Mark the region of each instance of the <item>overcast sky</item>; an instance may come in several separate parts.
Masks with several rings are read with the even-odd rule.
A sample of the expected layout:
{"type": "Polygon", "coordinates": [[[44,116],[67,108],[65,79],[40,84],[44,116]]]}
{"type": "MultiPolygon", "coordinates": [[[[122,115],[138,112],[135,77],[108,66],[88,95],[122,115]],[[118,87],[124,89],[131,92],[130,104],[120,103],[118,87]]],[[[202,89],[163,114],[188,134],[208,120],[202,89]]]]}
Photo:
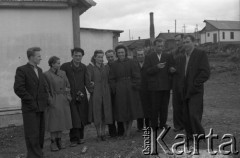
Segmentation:
{"type": "Polygon", "coordinates": [[[125,31],[121,34],[119,41],[129,40],[129,30],[133,39],[138,39],[138,37],[145,38],[149,38],[149,29],[150,25],[149,18],[149,13],[154,11],[155,37],[161,32],[167,32],[169,29],[171,33],[175,31],[174,22],[175,18],[177,22],[177,32],[183,32],[183,25],[186,24],[186,32],[193,32],[197,24],[200,31],[205,25],[204,20],[240,20],[240,10],[239,12],[240,4],[239,0],[170,0],[94,0],[97,4],[81,15],[80,27],[85,27],[107,29],[121,30],[125,31]]]}

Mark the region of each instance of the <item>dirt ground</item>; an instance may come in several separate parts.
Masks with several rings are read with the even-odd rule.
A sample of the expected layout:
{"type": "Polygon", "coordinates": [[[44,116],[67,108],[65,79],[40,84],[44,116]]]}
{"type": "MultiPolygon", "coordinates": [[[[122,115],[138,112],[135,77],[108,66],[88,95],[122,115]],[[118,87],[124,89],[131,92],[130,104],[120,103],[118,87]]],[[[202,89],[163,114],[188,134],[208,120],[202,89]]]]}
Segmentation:
{"type": "MultiPolygon", "coordinates": [[[[220,141],[223,134],[233,134],[236,139],[237,150],[240,151],[240,109],[240,70],[237,70],[235,65],[224,60],[217,60],[215,59],[210,62],[211,64],[212,72],[210,80],[205,85],[204,107],[203,122],[202,122],[207,134],[212,127],[214,134],[218,134],[219,138],[214,140],[214,149],[217,150],[218,145],[229,140],[220,141]]],[[[109,138],[104,142],[96,142],[96,133],[93,125],[89,125],[85,130],[85,139],[86,143],[73,148],[69,147],[58,152],[50,152],[49,146],[50,142],[49,138],[49,134],[46,134],[45,140],[44,153],[47,158],[109,158],[132,158],[151,157],[149,156],[143,156],[142,151],[143,141],[142,132],[137,132],[136,127],[136,122],[135,122],[132,129],[133,138],[126,140],[115,138],[109,138]],[[81,151],[85,145],[88,149],[86,153],[82,154],[81,151]]],[[[26,151],[23,133],[23,126],[18,127],[12,127],[0,129],[0,158],[20,158],[25,157],[26,151]]],[[[170,144],[174,142],[174,137],[178,134],[171,130],[164,139],[167,144],[170,144]]],[[[169,111],[168,124],[172,127],[172,108],[170,102],[169,111]]],[[[63,138],[65,143],[69,146],[69,138],[67,133],[65,133],[63,138]]],[[[202,149],[207,149],[207,144],[202,142],[199,147],[202,149]]],[[[236,155],[230,155],[235,158],[240,158],[240,154],[236,155]]],[[[159,148],[158,153],[164,152],[159,148]]]]}

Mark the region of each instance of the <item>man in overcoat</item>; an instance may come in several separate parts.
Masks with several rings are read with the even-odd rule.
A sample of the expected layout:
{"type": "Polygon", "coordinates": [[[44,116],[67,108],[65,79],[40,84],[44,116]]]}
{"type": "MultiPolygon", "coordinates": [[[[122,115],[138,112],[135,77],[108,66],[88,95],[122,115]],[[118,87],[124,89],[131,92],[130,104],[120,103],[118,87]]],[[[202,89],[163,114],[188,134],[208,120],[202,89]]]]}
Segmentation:
{"type": "Polygon", "coordinates": [[[25,138],[27,150],[27,158],[43,158],[43,152],[42,152],[44,141],[44,134],[45,130],[44,121],[44,110],[48,103],[48,91],[46,82],[42,72],[42,69],[37,66],[40,62],[41,58],[40,51],[42,50],[38,47],[32,47],[27,50],[27,55],[29,62],[25,65],[18,67],[16,71],[14,86],[14,90],[17,96],[21,98],[22,108],[21,106],[22,111],[24,131],[25,138]]]}
{"type": "Polygon", "coordinates": [[[184,96],[184,103],[185,101],[184,110],[184,114],[185,120],[184,118],[185,123],[184,124],[187,136],[191,139],[193,136],[193,134],[205,134],[204,128],[203,127],[201,123],[203,111],[203,102],[204,86],[204,82],[205,82],[209,79],[210,73],[210,68],[208,58],[206,52],[202,50],[195,48],[194,37],[190,35],[186,35],[183,40],[185,53],[186,55],[185,67],[184,92],[183,90],[184,96]]]}
{"type": "MultiPolygon", "coordinates": [[[[109,133],[109,134],[111,137],[122,136],[124,133],[124,129],[123,122],[117,122],[117,127],[115,123],[116,121],[114,120],[113,123],[108,125],[109,133]]],[[[110,49],[105,52],[106,58],[108,62],[107,65],[109,69],[110,72],[110,70],[112,65],[115,61],[116,59],[116,55],[115,51],[110,49]]],[[[112,106],[113,112],[114,110],[114,99],[115,95],[112,91],[111,89],[111,94],[112,106]]],[[[114,115],[113,114],[113,119],[114,119],[114,115]]]]}
{"type": "Polygon", "coordinates": [[[88,122],[88,114],[89,106],[87,96],[86,87],[90,84],[90,80],[87,71],[86,67],[87,66],[82,63],[81,62],[82,58],[84,55],[84,50],[80,48],[75,48],[71,50],[72,60],[72,61],[63,64],[60,69],[66,72],[66,74],[70,84],[70,89],[72,100],[70,104],[71,113],[72,119],[72,124],[73,128],[71,129],[69,134],[70,138],[71,145],[69,146],[74,147],[78,145],[76,144],[80,144],[84,143],[84,126],[89,123],[88,122]]]}
{"type": "Polygon", "coordinates": [[[144,50],[140,50],[142,49],[138,50],[137,49],[136,56],[137,62],[140,69],[141,76],[141,80],[139,92],[143,110],[144,117],[142,118],[137,119],[137,126],[139,133],[140,131],[142,132],[143,127],[144,129],[144,123],[146,127],[149,127],[150,107],[149,97],[149,91],[147,89],[147,76],[145,68],[143,67],[145,60],[145,54],[144,50]]]}
{"type": "Polygon", "coordinates": [[[178,132],[184,129],[183,114],[183,95],[181,89],[181,84],[183,80],[184,76],[184,72],[183,74],[185,67],[185,63],[183,62],[185,57],[185,53],[183,50],[183,45],[182,47],[183,41],[183,34],[177,34],[175,37],[176,48],[172,53],[174,64],[176,70],[173,74],[172,92],[172,96],[173,114],[173,119],[174,131],[177,132],[178,132]]]}

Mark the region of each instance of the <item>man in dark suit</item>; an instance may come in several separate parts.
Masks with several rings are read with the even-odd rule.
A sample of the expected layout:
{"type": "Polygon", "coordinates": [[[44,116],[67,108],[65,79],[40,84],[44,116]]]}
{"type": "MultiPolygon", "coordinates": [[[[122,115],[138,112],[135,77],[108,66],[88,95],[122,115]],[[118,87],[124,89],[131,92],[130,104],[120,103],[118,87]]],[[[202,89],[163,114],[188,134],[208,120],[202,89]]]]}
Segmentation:
{"type": "MultiPolygon", "coordinates": [[[[124,129],[123,122],[117,122],[117,126],[116,128],[115,122],[114,120],[113,124],[109,124],[108,127],[109,131],[109,135],[112,137],[121,136],[123,136],[124,133],[124,129]]],[[[116,55],[114,50],[109,50],[105,52],[106,57],[108,62],[107,64],[109,68],[109,70],[116,59],[116,55]]],[[[114,108],[114,100],[115,94],[111,92],[112,108],[113,110],[114,108]]],[[[113,117],[114,119],[114,116],[113,117]]]]}
{"type": "Polygon", "coordinates": [[[142,105],[144,116],[145,117],[137,119],[137,126],[139,133],[141,130],[141,133],[144,126],[144,123],[146,127],[149,127],[149,119],[150,115],[149,100],[148,102],[149,97],[149,93],[147,89],[147,85],[146,72],[144,67],[143,67],[145,60],[145,55],[144,50],[137,50],[137,54],[136,54],[138,65],[140,69],[141,75],[141,83],[139,92],[142,105]]]}
{"type": "Polygon", "coordinates": [[[14,90],[17,96],[21,98],[23,122],[25,138],[27,150],[27,158],[43,158],[43,152],[42,152],[44,141],[44,110],[48,103],[48,92],[46,82],[42,72],[42,69],[37,66],[40,62],[41,58],[40,51],[42,50],[38,47],[34,47],[27,50],[27,55],[29,62],[25,65],[21,66],[17,68],[15,77],[14,90]]]}
{"type": "Polygon", "coordinates": [[[173,114],[173,119],[174,131],[177,132],[178,132],[184,129],[183,114],[183,100],[181,88],[181,81],[183,80],[184,76],[183,72],[185,68],[185,63],[183,62],[185,57],[185,53],[183,50],[183,45],[182,47],[183,41],[183,34],[178,34],[175,36],[175,40],[177,48],[172,52],[172,56],[174,61],[174,65],[176,69],[176,70],[173,75],[172,90],[172,96],[173,114]]]}
{"type": "Polygon", "coordinates": [[[183,46],[186,54],[185,67],[184,93],[184,101],[185,103],[184,108],[184,112],[185,122],[184,124],[187,136],[191,139],[193,136],[193,134],[205,134],[204,128],[202,127],[201,122],[203,111],[203,102],[204,86],[204,82],[205,82],[209,79],[210,73],[210,69],[208,60],[206,52],[203,51],[195,48],[194,43],[194,37],[190,35],[186,35],[183,40],[184,46],[183,46]]]}
{"type": "Polygon", "coordinates": [[[158,126],[158,115],[160,115],[160,126],[159,124],[160,129],[166,128],[168,127],[166,123],[168,114],[168,107],[170,95],[171,83],[170,71],[173,67],[173,62],[171,59],[170,55],[164,52],[164,40],[162,39],[156,39],[154,42],[155,51],[148,55],[146,57],[144,65],[145,68],[147,73],[147,87],[150,92],[151,117],[150,118],[151,125],[150,126],[154,129],[152,130],[156,130],[158,126]]]}

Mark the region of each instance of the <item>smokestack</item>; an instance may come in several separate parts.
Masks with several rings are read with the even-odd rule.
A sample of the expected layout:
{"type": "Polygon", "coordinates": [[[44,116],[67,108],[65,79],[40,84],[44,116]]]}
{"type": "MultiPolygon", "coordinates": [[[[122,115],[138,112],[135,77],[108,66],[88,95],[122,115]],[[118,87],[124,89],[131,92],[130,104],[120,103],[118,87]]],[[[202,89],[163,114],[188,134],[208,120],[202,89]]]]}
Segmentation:
{"type": "Polygon", "coordinates": [[[150,39],[152,43],[155,37],[154,23],[154,21],[153,12],[150,12],[150,39]]]}

